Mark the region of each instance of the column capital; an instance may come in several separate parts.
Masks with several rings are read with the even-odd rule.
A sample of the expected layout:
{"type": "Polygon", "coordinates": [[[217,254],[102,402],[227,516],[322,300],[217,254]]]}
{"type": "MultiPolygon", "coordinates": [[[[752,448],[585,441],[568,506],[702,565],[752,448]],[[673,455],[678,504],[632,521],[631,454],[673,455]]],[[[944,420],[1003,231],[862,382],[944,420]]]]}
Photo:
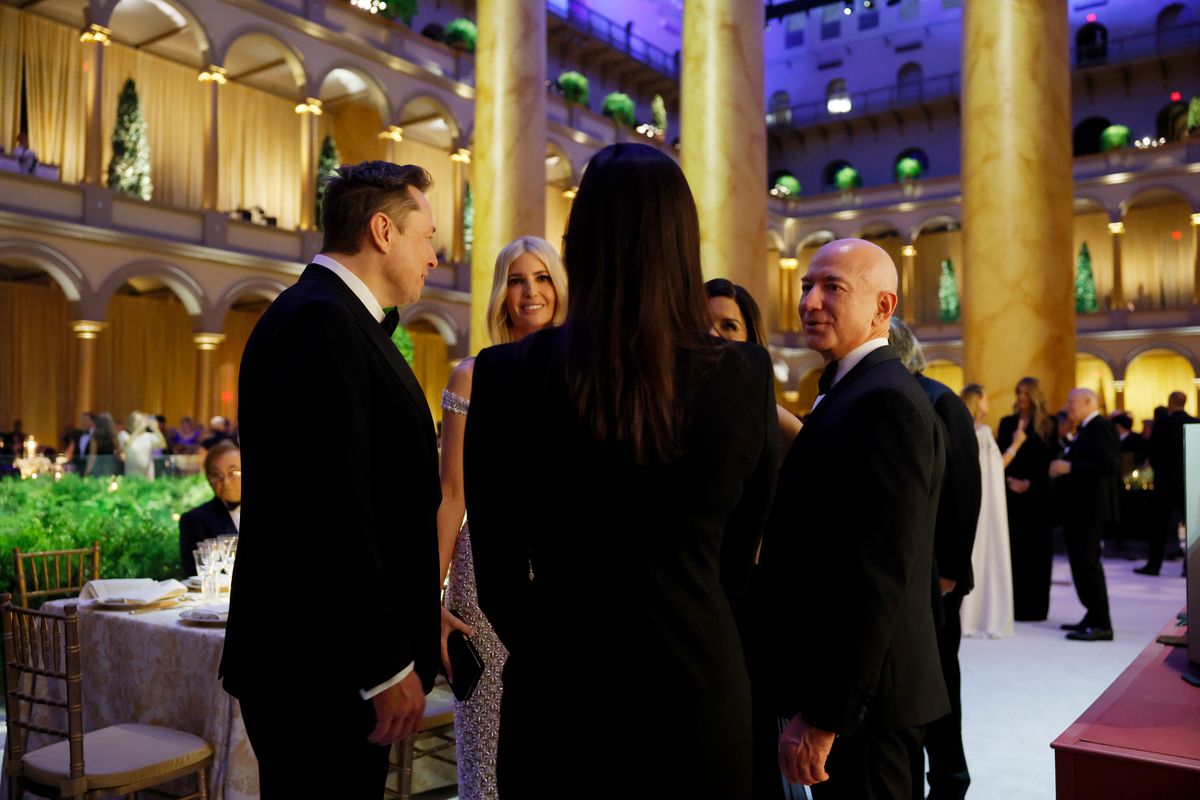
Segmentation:
{"type": "Polygon", "coordinates": [[[313,116],[318,116],[322,114],[322,100],[312,97],[308,97],[296,105],[294,109],[296,113],[301,115],[310,114],[313,116]]]}
{"type": "Polygon", "coordinates": [[[106,47],[111,44],[111,29],[96,23],[92,23],[80,33],[80,43],[91,44],[97,44],[106,47]]]}
{"type": "Polygon", "coordinates": [[[228,80],[226,70],[222,67],[210,64],[198,74],[198,80],[203,83],[211,83],[217,86],[226,84],[228,80]]]}
{"type": "Polygon", "coordinates": [[[87,340],[96,339],[99,333],[103,330],[108,327],[108,323],[100,321],[88,320],[77,320],[70,323],[72,331],[78,339],[87,340]]]}
{"type": "Polygon", "coordinates": [[[779,260],[779,266],[782,270],[793,271],[797,270],[799,266],[799,259],[795,257],[781,257],[779,260]]]}
{"type": "Polygon", "coordinates": [[[1190,224],[1194,227],[1200,227],[1200,213],[1192,213],[1190,216],[1190,224]]]}
{"type": "Polygon", "coordinates": [[[225,334],[219,333],[213,333],[202,332],[193,334],[193,341],[199,350],[204,351],[210,351],[215,350],[226,338],[225,334]]]}
{"type": "Polygon", "coordinates": [[[917,252],[915,246],[911,244],[905,244],[901,249],[901,256],[909,258],[915,257],[917,252]]]}
{"type": "Polygon", "coordinates": [[[449,155],[450,160],[465,166],[471,163],[471,151],[466,148],[458,148],[457,150],[449,155]]]}
{"type": "Polygon", "coordinates": [[[1109,233],[1115,236],[1121,235],[1125,233],[1125,226],[1122,221],[1108,223],[1107,228],[1109,233]]]}
{"type": "Polygon", "coordinates": [[[395,125],[389,125],[377,134],[377,138],[381,140],[387,140],[395,143],[399,143],[403,141],[403,127],[395,125]]]}

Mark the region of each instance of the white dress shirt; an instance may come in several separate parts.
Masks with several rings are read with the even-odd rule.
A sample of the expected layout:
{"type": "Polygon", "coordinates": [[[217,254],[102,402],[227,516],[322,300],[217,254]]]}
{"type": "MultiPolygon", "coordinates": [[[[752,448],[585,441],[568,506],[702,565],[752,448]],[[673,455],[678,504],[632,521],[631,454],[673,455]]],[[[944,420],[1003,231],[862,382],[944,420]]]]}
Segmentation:
{"type": "MultiPolygon", "coordinates": [[[[888,339],[885,337],[870,339],[851,351],[838,361],[837,369],[831,386],[835,385],[870,353],[889,344],[888,339]]],[[[815,410],[825,395],[821,393],[814,401],[813,410],[815,410]]]]}
{"type": "MultiPolygon", "coordinates": [[[[327,268],[340,278],[362,303],[377,322],[382,322],[384,315],[383,308],[368,287],[358,276],[334,259],[324,254],[317,254],[311,259],[311,263],[327,268]]],[[[414,664],[410,663],[392,678],[370,689],[360,690],[360,694],[365,701],[403,681],[414,669],[414,664]]],[[[240,528],[240,507],[236,510],[235,525],[240,528]]]]}

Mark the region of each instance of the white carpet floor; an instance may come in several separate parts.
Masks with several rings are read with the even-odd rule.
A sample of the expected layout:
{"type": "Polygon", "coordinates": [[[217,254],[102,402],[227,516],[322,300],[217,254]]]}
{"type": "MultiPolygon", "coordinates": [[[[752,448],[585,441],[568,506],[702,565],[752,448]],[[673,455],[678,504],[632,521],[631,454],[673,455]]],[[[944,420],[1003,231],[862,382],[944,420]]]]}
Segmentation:
{"type": "Polygon", "coordinates": [[[1142,563],[1114,558],[1104,561],[1115,634],[1113,642],[1075,642],[1066,640],[1058,625],[1078,622],[1084,614],[1073,587],[1066,558],[1059,556],[1055,560],[1049,619],[1039,623],[1017,623],[1014,637],[1006,639],[964,639],[959,657],[963,675],[964,743],[972,782],[968,796],[972,800],[1051,800],[1055,797],[1054,756],[1049,744],[1072,723],[1132,661],[1185,604],[1185,580],[1180,575],[1182,561],[1167,561],[1160,577],[1136,575],[1130,570],[1142,563]]]}

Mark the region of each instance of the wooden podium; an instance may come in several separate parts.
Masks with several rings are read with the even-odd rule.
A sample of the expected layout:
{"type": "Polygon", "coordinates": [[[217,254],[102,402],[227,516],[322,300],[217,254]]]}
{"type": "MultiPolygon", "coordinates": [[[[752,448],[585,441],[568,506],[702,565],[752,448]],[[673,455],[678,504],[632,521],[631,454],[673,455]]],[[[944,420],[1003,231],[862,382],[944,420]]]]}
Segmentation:
{"type": "MultiPolygon", "coordinates": [[[[1181,674],[1190,671],[1186,648],[1151,643],[1100,697],[1050,745],[1055,751],[1057,800],[1081,800],[1123,798],[1153,798],[1157,800],[1197,800],[1200,796],[1200,688],[1181,680],[1181,674]]],[[[1160,634],[1178,637],[1186,631],[1171,622],[1160,634]]]]}

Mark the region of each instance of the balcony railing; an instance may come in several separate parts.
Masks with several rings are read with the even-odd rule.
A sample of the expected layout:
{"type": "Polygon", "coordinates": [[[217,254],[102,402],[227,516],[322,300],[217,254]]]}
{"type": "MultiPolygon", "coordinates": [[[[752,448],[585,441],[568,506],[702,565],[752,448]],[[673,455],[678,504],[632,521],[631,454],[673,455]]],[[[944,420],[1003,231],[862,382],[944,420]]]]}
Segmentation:
{"type": "Polygon", "coordinates": [[[1164,56],[1180,52],[1193,51],[1200,47],[1200,23],[1189,23],[1151,32],[1136,34],[1108,40],[1102,43],[1081,44],[1072,49],[1072,62],[1076,68],[1087,68],[1109,64],[1116,64],[1164,56]]]}
{"type": "Polygon", "coordinates": [[[548,0],[546,9],[583,33],[627,54],[650,67],[674,79],[679,80],[679,67],[678,54],[672,54],[632,32],[631,28],[616,22],[572,0],[548,0]]]}

